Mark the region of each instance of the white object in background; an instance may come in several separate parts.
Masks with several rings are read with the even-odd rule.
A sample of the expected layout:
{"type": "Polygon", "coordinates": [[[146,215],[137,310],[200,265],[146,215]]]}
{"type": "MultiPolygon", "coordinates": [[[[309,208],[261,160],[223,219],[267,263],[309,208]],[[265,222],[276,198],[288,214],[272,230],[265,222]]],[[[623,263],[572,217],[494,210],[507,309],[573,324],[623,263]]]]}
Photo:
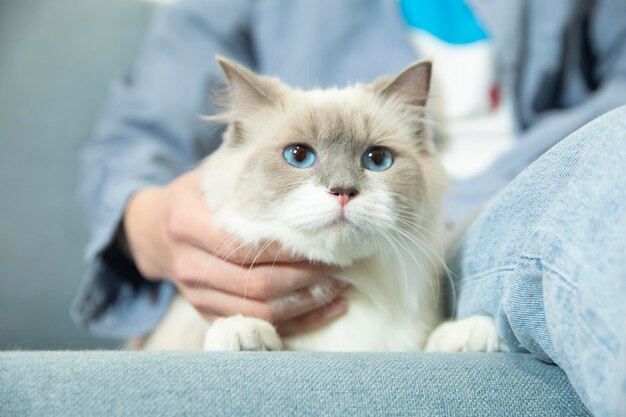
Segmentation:
{"type": "Polygon", "coordinates": [[[498,98],[499,89],[495,72],[495,59],[491,43],[488,39],[467,44],[452,44],[444,41],[423,30],[415,29],[410,34],[414,46],[422,57],[433,60],[432,88],[429,105],[438,123],[442,123],[447,140],[446,148],[442,155],[443,164],[448,173],[453,179],[460,180],[466,179],[478,174],[484,170],[500,155],[512,146],[514,139],[511,113],[506,101],[498,98]]]}
{"type": "Polygon", "coordinates": [[[482,172],[499,156],[512,147],[515,141],[512,126],[510,112],[507,105],[500,105],[496,111],[471,117],[454,119],[446,122],[446,129],[448,136],[448,142],[445,150],[442,154],[442,162],[449,175],[454,179],[461,180],[469,178],[482,172]]]}
{"type": "Polygon", "coordinates": [[[422,57],[433,61],[433,85],[432,98],[436,111],[442,111],[445,119],[451,119],[489,112],[491,108],[491,90],[495,84],[494,60],[491,43],[487,40],[458,45],[446,42],[425,31],[414,29],[411,35],[411,39],[415,47],[422,57]]]}

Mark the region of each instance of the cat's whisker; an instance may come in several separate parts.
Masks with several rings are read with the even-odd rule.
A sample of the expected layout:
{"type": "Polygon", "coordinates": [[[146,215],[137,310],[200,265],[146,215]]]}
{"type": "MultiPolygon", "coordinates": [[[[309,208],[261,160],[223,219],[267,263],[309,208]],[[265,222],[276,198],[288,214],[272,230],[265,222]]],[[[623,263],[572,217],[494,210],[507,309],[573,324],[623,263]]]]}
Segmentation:
{"type": "MultiPolygon", "coordinates": [[[[412,222],[410,218],[404,217],[405,215],[399,211],[398,212],[399,216],[392,218],[388,216],[385,217],[386,220],[391,222],[398,221],[402,222],[403,224],[417,232],[422,231],[429,234],[432,239],[437,241],[443,250],[444,245],[438,235],[432,230],[414,221],[412,222]]],[[[384,212],[385,206],[376,204],[365,204],[364,207],[367,211],[369,217],[373,215],[370,213],[377,213],[384,212]]]]}
{"type": "Polygon", "coordinates": [[[244,310],[246,300],[248,284],[249,280],[249,276],[253,267],[254,267],[256,261],[262,254],[275,240],[275,238],[264,243],[251,263],[244,277],[245,282],[243,298],[241,310],[244,310]]]}
{"type": "MultiPolygon", "coordinates": [[[[456,303],[456,291],[454,283],[454,279],[458,280],[458,276],[447,266],[444,255],[445,251],[442,243],[440,251],[435,251],[429,252],[438,258],[439,263],[445,272],[445,276],[450,286],[452,299],[449,303],[454,306],[456,303]]],[[[423,236],[419,230],[414,229],[415,232],[421,236],[421,238],[425,240],[423,236]]],[[[425,231],[429,229],[424,228],[425,231]]],[[[411,226],[408,223],[407,226],[411,226]]]]}
{"type": "MultiPolygon", "coordinates": [[[[419,236],[419,240],[416,239],[401,228],[394,224],[394,222],[384,219],[379,216],[374,216],[379,221],[384,224],[389,228],[402,235],[412,243],[419,251],[425,255],[432,266],[435,273],[439,276],[440,268],[444,269],[447,272],[451,272],[445,263],[442,255],[443,251],[443,246],[439,252],[431,246],[431,241],[425,238],[416,226],[420,226],[424,232],[429,232],[433,237],[437,236],[432,231],[422,225],[416,224],[415,225],[404,219],[400,218],[394,220],[399,220],[402,224],[411,229],[419,236]],[[439,262],[432,260],[434,255],[439,262]]],[[[431,281],[431,289],[436,302],[438,303],[440,288],[434,289],[431,281]]],[[[428,276],[421,265],[416,259],[410,250],[405,246],[410,255],[425,275],[428,276]]],[[[384,210],[373,210],[371,213],[379,213],[384,210]]],[[[451,276],[447,275],[449,281],[451,276]]],[[[373,214],[369,215],[373,218],[373,214]]]]}
{"type": "MultiPolygon", "coordinates": [[[[449,268],[445,260],[445,254],[446,248],[444,244],[440,239],[436,239],[436,235],[432,232],[433,236],[440,244],[440,250],[433,253],[438,257],[440,262],[446,273],[446,277],[449,284],[450,285],[452,300],[450,304],[454,306],[456,303],[456,291],[454,283],[454,279],[458,280],[456,273],[449,268]]],[[[426,231],[429,229],[422,226],[423,230],[426,231]]],[[[420,230],[414,230],[419,234],[421,235],[420,230]]]]}
{"type": "Polygon", "coordinates": [[[230,253],[226,253],[229,247],[234,243],[240,241],[236,236],[226,235],[228,236],[224,239],[224,243],[218,246],[213,252],[214,255],[227,260],[231,256],[242,248],[246,246],[246,243],[242,242],[239,242],[239,245],[233,249],[230,253]]]}
{"type": "Polygon", "coordinates": [[[401,255],[397,247],[390,236],[382,230],[380,230],[381,235],[388,241],[396,255],[398,260],[400,264],[401,270],[404,280],[405,304],[405,308],[408,308],[408,279],[407,274],[406,267],[403,260],[401,255]]]}
{"type": "Polygon", "coordinates": [[[421,221],[435,228],[436,228],[440,227],[431,220],[419,214],[415,209],[410,210],[412,209],[409,207],[404,207],[401,202],[398,208],[397,206],[396,209],[399,213],[407,214],[405,215],[413,216],[421,221]]]}
{"type": "MultiPolygon", "coordinates": [[[[228,262],[230,262],[229,259],[234,253],[249,245],[246,243],[242,243],[236,247],[226,254],[221,252],[230,244],[239,240],[236,236],[232,236],[227,239],[223,246],[223,248],[215,251],[216,252],[212,254],[221,261],[215,269],[216,272],[211,279],[209,283],[208,289],[211,289],[213,284],[213,278],[218,275],[219,270],[228,262]]],[[[249,255],[250,251],[254,249],[253,244],[249,248],[245,258],[240,266],[242,269],[245,264],[245,261],[249,255]]],[[[204,283],[204,272],[198,282],[204,283]]],[[[205,267],[205,271],[208,267],[208,261],[205,267]]]]}
{"type": "MultiPolygon", "coordinates": [[[[223,246],[225,247],[238,239],[234,237],[230,236],[225,236],[221,241],[213,255],[219,259],[222,259],[218,254],[222,251],[221,247],[223,246]]],[[[208,271],[208,268],[211,262],[210,260],[207,260],[199,277],[194,286],[194,289],[197,289],[201,285],[203,285],[206,278],[206,275],[208,271]]],[[[211,279],[209,283],[208,289],[211,289],[213,279],[211,279]]]]}
{"type": "Polygon", "coordinates": [[[422,233],[426,233],[431,240],[438,245],[439,252],[444,253],[445,251],[445,244],[441,238],[435,232],[428,228],[418,223],[414,222],[400,214],[396,220],[400,222],[404,226],[409,228],[423,237],[422,233]]]}
{"type": "MultiPolygon", "coordinates": [[[[214,268],[215,273],[211,276],[207,290],[211,290],[213,287],[213,281],[218,275],[221,269],[228,262],[228,257],[232,256],[236,252],[245,246],[245,244],[241,244],[233,250],[224,258],[216,256],[220,261],[215,269],[214,268]]],[[[210,261],[207,261],[202,274],[198,282],[204,285],[205,277],[205,272],[208,271],[208,266],[210,265],[210,261]]],[[[230,241],[235,241],[238,239],[234,238],[230,241]]],[[[196,284],[195,288],[197,289],[198,285],[196,284]]]]}
{"type": "MultiPolygon", "coordinates": [[[[396,232],[400,234],[411,243],[415,245],[417,250],[421,252],[428,260],[433,268],[433,272],[437,275],[437,282],[439,277],[439,265],[435,263],[430,254],[431,251],[429,251],[422,246],[422,243],[428,245],[427,242],[421,242],[417,240],[408,234],[400,228],[392,224],[387,224],[387,226],[396,232]]],[[[430,276],[423,265],[417,259],[408,246],[404,245],[404,248],[408,253],[414,261],[416,265],[424,275],[426,277],[430,276]]],[[[429,282],[436,303],[438,303],[438,297],[439,290],[434,288],[434,285],[430,279],[429,282]]]]}
{"type": "MultiPolygon", "coordinates": [[[[440,227],[432,221],[416,212],[416,209],[411,207],[405,208],[402,202],[396,201],[392,210],[395,214],[395,212],[403,214],[414,217],[418,220],[420,220],[434,227],[435,228],[440,227]]],[[[377,211],[384,211],[389,210],[387,206],[373,201],[369,201],[365,203],[361,203],[361,207],[362,206],[373,209],[377,211]]]]}
{"type": "MultiPolygon", "coordinates": [[[[399,220],[417,232],[418,227],[422,231],[429,234],[429,236],[441,246],[442,252],[445,245],[441,237],[435,231],[430,229],[419,223],[421,221],[431,225],[436,228],[438,228],[433,222],[414,212],[401,209],[395,206],[394,210],[400,215],[393,220],[399,220]],[[415,221],[411,221],[411,217],[415,217],[415,221]]],[[[365,207],[370,213],[384,211],[385,206],[373,203],[364,204],[365,207]]]]}
{"type": "MultiPolygon", "coordinates": [[[[398,250],[394,245],[392,240],[390,236],[384,233],[379,227],[379,225],[367,224],[366,225],[370,231],[370,235],[373,239],[377,246],[381,255],[385,254],[386,252],[383,248],[383,244],[394,251],[394,253],[398,259],[401,270],[404,265],[402,258],[398,250]],[[379,239],[381,237],[385,240],[387,244],[381,243],[379,239]]],[[[404,280],[405,300],[405,308],[407,308],[406,302],[408,299],[408,283],[407,274],[405,268],[405,273],[401,275],[404,280]]],[[[389,300],[389,302],[395,302],[395,300],[389,300]]]]}

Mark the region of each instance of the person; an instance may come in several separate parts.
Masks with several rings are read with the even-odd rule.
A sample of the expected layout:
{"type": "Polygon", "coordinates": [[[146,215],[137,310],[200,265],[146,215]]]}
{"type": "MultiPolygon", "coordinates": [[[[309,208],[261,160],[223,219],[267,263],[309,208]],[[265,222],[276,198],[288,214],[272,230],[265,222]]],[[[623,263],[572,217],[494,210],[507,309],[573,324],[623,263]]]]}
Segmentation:
{"type": "MultiPolygon", "coordinates": [[[[272,300],[295,293],[306,294],[307,287],[321,279],[332,279],[333,270],[279,254],[281,248],[272,248],[242,271],[240,265],[250,261],[249,248],[240,248],[215,226],[199,191],[198,162],[220,145],[221,128],[200,121],[198,115],[216,112],[209,93],[222,79],[212,54],[226,55],[261,73],[270,74],[301,88],[339,86],[396,72],[427,51],[448,57],[440,45],[421,35],[411,39],[411,29],[446,40],[445,27],[466,27],[472,42],[486,38],[494,56],[495,77],[516,131],[515,144],[483,172],[468,179],[455,181],[446,205],[449,221],[456,225],[483,204],[490,201],[465,235],[449,264],[457,277],[457,318],[484,312],[494,316],[499,333],[512,351],[529,352],[564,369],[584,403],[598,415],[612,415],[626,392],[625,244],[626,158],[623,143],[626,122],[626,4],[619,0],[571,3],[546,3],[533,0],[420,2],[431,6],[414,12],[417,2],[256,1],[181,0],[157,9],[142,50],[132,69],[117,83],[94,134],[82,157],[81,189],[92,229],[86,253],[88,269],[71,311],[74,319],[97,335],[125,338],[147,333],[161,319],[176,288],[206,317],[240,313],[270,320],[285,334],[320,325],[345,311],[339,283],[324,307],[303,296],[299,306],[281,310],[272,309],[272,300]],[[441,19],[453,7],[460,24],[434,25],[422,15],[441,19]],[[217,263],[228,265],[211,278],[211,287],[197,286],[198,278],[214,271],[217,263]],[[267,281],[267,263],[280,256],[273,273],[282,279],[267,281]],[[255,302],[240,303],[245,295],[255,302]]],[[[454,97],[454,91],[442,88],[442,97],[454,97]]],[[[456,79],[439,80],[447,85],[456,79]]],[[[490,87],[493,80],[479,82],[490,87]]]]}

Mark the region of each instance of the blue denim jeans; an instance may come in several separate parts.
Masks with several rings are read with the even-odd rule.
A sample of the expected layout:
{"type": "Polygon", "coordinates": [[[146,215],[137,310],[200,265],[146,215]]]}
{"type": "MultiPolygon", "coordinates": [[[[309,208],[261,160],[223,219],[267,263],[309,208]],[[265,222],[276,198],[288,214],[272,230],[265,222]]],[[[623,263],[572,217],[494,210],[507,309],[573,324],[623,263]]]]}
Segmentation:
{"type": "Polygon", "coordinates": [[[461,318],[476,314],[488,314],[494,316],[499,333],[513,352],[529,352],[545,361],[557,364],[564,370],[585,405],[596,415],[616,415],[626,409],[626,266],[626,107],[621,107],[597,119],[570,135],[529,167],[492,201],[468,230],[450,261],[457,294],[456,316],[461,318]]]}

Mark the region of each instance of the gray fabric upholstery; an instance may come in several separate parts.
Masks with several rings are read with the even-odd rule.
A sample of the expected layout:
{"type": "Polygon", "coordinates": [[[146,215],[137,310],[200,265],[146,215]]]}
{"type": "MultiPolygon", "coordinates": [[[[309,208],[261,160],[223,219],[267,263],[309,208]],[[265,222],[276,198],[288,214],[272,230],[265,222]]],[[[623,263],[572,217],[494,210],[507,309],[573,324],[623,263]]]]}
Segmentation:
{"type": "Polygon", "coordinates": [[[152,7],[135,0],[22,0],[16,1],[0,1],[0,329],[0,348],[31,348],[42,349],[105,347],[113,345],[91,337],[74,326],[69,317],[68,310],[83,272],[82,263],[85,242],[84,217],[79,209],[76,196],[78,147],[89,137],[106,96],[111,79],[121,74],[131,63],[152,7]]]}
{"type": "Polygon", "coordinates": [[[292,353],[145,353],[123,352],[48,352],[35,353],[0,353],[0,415],[23,416],[37,415],[56,416],[212,416],[379,415],[470,416],[571,416],[588,415],[586,410],[570,387],[564,374],[558,367],[543,363],[526,354],[412,354],[392,353],[382,354],[292,353]]]}

